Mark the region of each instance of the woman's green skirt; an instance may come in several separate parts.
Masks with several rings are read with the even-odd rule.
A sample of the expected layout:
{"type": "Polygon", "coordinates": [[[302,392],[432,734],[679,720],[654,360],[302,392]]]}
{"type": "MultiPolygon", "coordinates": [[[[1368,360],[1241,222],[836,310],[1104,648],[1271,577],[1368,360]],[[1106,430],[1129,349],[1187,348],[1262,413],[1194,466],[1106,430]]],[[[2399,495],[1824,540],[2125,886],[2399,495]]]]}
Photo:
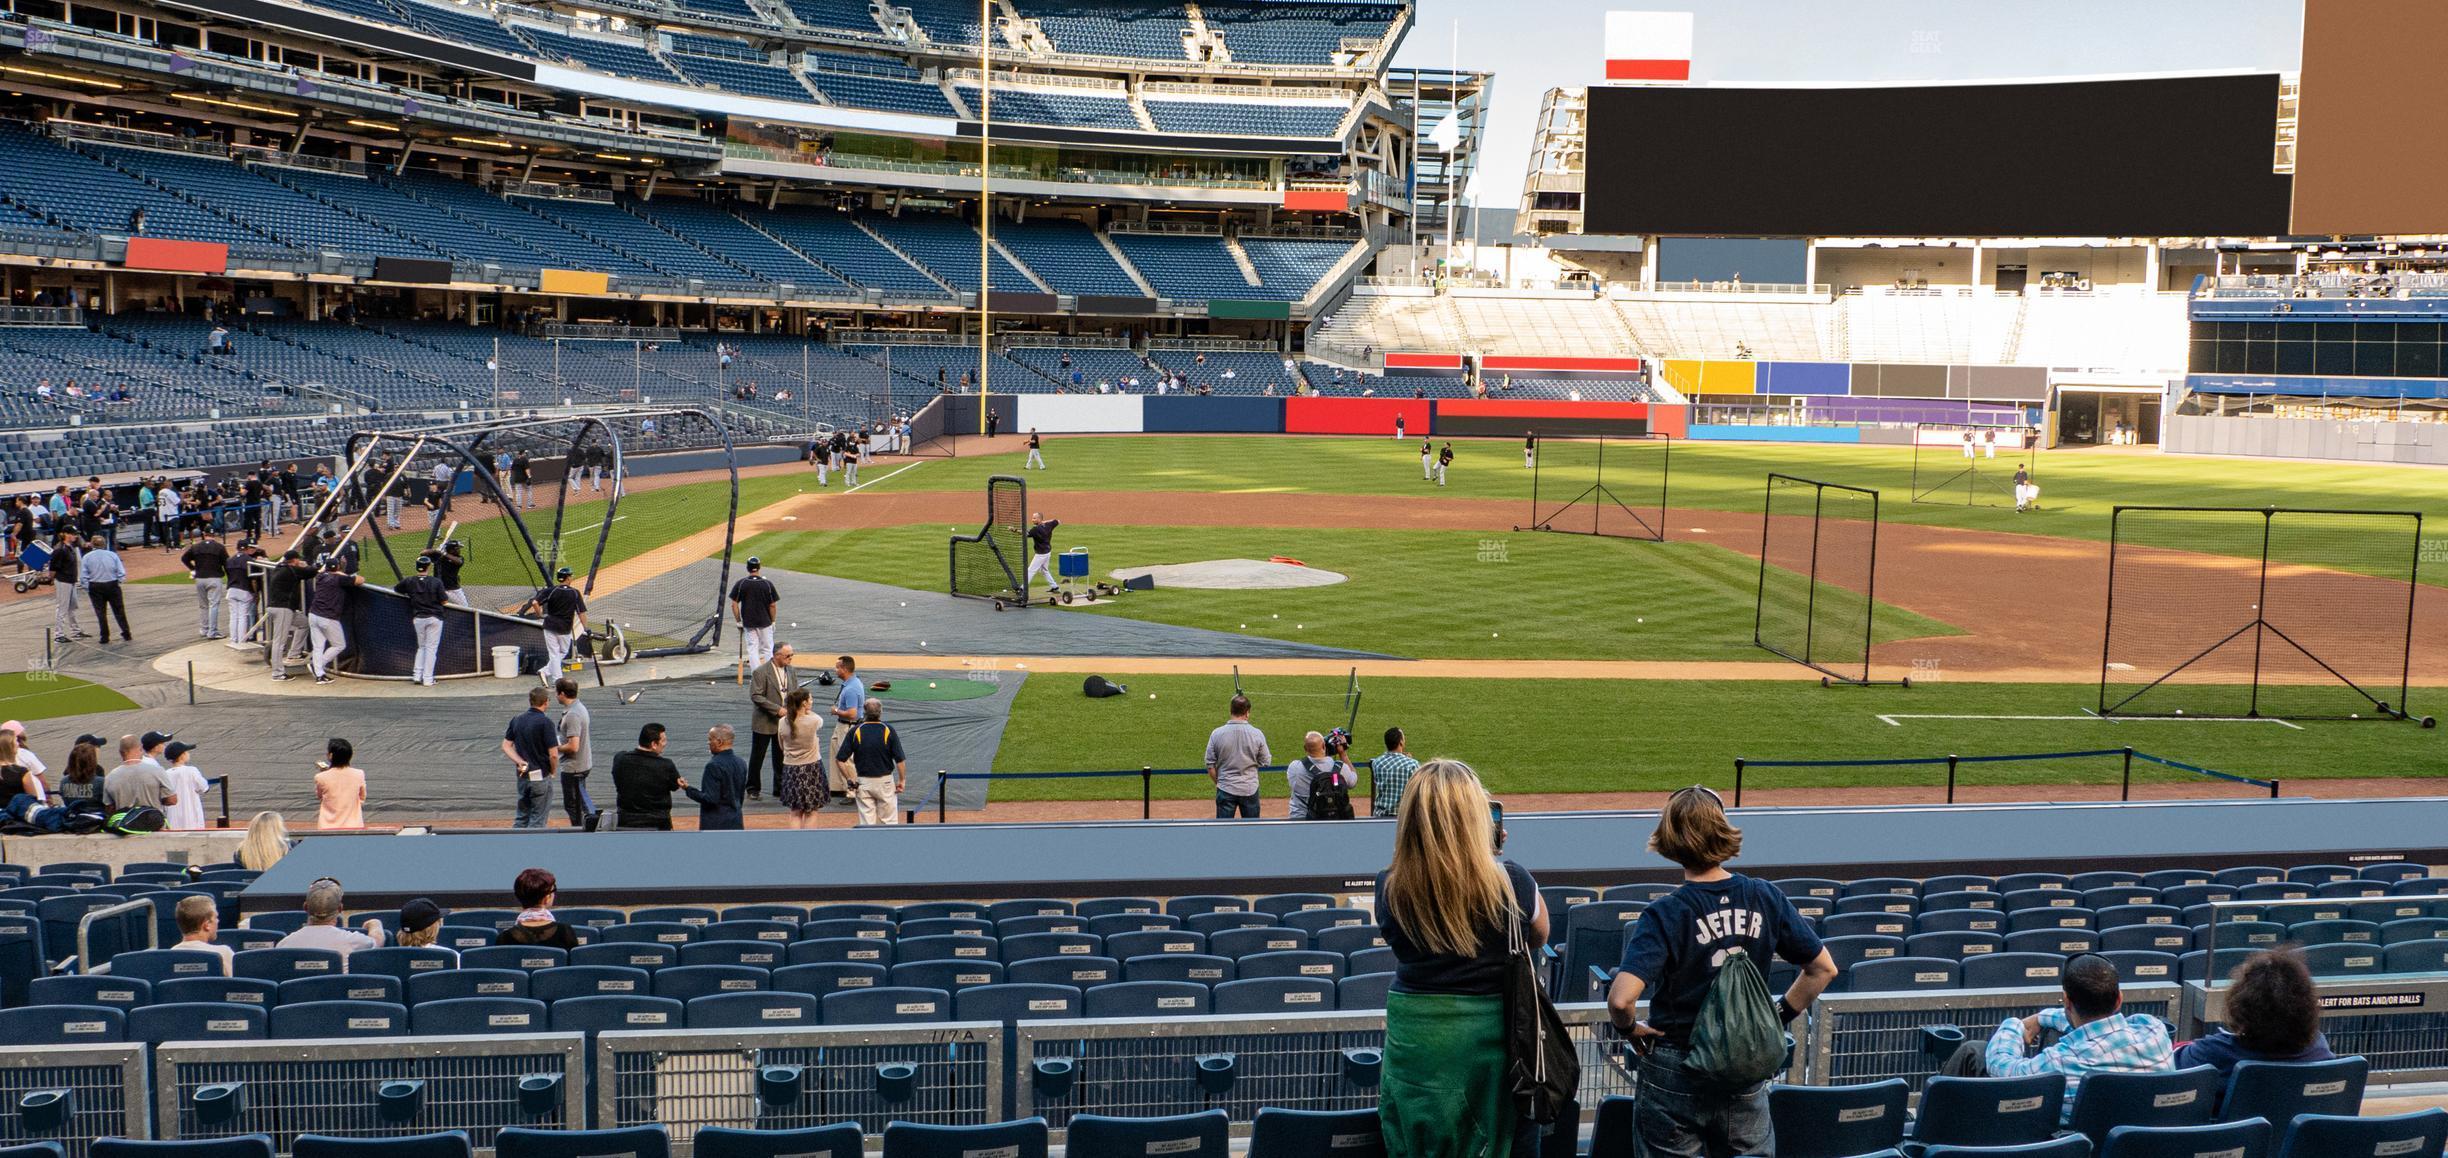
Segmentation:
{"type": "Polygon", "coordinates": [[[1517,1114],[1505,1088],[1506,1056],[1503,997],[1389,993],[1386,1014],[1386,1045],[1380,1090],[1381,1125],[1389,1158],[1511,1158],[1517,1114]]]}

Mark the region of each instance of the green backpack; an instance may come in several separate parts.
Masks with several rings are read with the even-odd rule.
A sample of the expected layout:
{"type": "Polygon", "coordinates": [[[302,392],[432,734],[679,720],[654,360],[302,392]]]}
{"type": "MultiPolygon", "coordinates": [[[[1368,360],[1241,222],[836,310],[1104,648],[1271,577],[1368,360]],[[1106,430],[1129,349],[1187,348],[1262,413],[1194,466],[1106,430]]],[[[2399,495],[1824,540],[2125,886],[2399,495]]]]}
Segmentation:
{"type": "Polygon", "coordinates": [[[1746,1089],[1774,1076],[1786,1069],[1787,1047],[1784,1030],[1762,974],[1745,950],[1730,950],[1712,980],[1690,1034],[1685,1068],[1706,1082],[1724,1089],[1746,1089]]]}

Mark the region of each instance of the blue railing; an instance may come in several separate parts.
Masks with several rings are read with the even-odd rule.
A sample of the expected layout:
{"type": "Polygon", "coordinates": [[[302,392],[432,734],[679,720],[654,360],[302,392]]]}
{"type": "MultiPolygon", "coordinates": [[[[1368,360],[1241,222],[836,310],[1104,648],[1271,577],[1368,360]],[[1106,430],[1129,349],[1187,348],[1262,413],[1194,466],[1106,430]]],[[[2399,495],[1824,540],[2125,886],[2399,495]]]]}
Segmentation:
{"type": "Polygon", "coordinates": [[[2118,748],[2011,754],[1965,756],[1953,754],[1928,757],[1816,760],[1735,760],[1734,806],[1741,806],[1747,770],[1765,768],[1895,767],[1944,765],[1946,769],[1945,802],[1954,804],[1959,771],[1963,765],[2062,760],[2118,758],[2122,761],[2119,801],[2130,800],[2134,760],[2139,760],[2195,775],[2265,789],[2273,800],[2280,794],[2280,781],[2223,772],[2124,747],[2118,748]]]}

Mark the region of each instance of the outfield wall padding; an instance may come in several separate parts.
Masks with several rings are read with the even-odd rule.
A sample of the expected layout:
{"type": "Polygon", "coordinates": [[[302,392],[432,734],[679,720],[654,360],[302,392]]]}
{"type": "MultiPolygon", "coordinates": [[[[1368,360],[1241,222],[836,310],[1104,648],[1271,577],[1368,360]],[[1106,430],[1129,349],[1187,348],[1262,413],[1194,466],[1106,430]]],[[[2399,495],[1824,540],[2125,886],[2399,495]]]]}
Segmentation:
{"type": "Polygon", "coordinates": [[[1646,435],[1652,431],[1652,404],[1639,402],[1573,402],[1542,400],[1448,399],[1436,401],[1435,434],[1459,437],[1518,437],[1533,429],[1547,435],[1646,435]]]}
{"type": "Polygon", "coordinates": [[[1771,362],[1762,364],[1759,374],[1759,393],[1783,395],[1843,395],[1850,391],[1850,366],[1844,363],[1804,362],[1771,362]]]}
{"type": "Polygon", "coordinates": [[[1406,415],[1410,423],[1419,423],[1423,417],[1421,399],[1404,399],[1293,397],[1285,400],[1284,429],[1289,434],[1358,434],[1391,436],[1397,413],[1406,415]]]}
{"type": "Polygon", "coordinates": [[[1541,377],[1635,377],[1643,371],[1645,362],[1637,357],[1541,355],[1486,355],[1479,360],[1482,374],[1505,374],[1541,377]]]}
{"type": "Polygon", "coordinates": [[[1138,433],[1144,431],[1143,397],[1126,395],[1089,395],[1023,394],[1014,397],[1012,433],[1025,433],[1032,428],[1044,433],[1138,433]]]}
{"type": "Polygon", "coordinates": [[[1687,437],[1697,440],[1724,440],[1802,443],[1858,443],[1860,430],[1854,427],[1807,427],[1752,425],[1696,424],[1689,425],[1687,437]]]}
{"type": "Polygon", "coordinates": [[[1283,434],[1285,398],[1237,396],[1189,397],[1166,395],[1143,399],[1143,429],[1148,432],[1221,433],[1252,433],[1283,434]]]}

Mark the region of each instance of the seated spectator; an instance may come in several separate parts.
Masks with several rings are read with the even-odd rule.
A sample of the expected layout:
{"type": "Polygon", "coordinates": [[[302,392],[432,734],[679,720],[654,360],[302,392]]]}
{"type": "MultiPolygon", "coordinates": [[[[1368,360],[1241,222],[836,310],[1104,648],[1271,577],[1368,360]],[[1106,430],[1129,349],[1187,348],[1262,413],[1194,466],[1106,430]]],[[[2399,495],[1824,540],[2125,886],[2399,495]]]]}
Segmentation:
{"type": "Polygon", "coordinates": [[[342,885],[335,878],[323,877],[309,884],[303,905],[307,924],[279,940],[278,947],[289,948],[327,949],[339,953],[344,962],[354,951],[379,947],[384,943],[384,929],[380,920],[368,919],[360,931],[341,927],[340,922],[344,904],[342,885]]]}
{"type": "Polygon", "coordinates": [[[180,931],[180,940],[170,948],[216,954],[220,960],[220,973],[225,976],[230,975],[234,951],[231,947],[216,943],[214,939],[219,931],[217,902],[209,896],[196,895],[182,898],[174,909],[174,916],[180,931]]]}
{"type": "Polygon", "coordinates": [[[539,946],[572,951],[580,944],[574,928],[558,920],[550,909],[557,898],[557,879],[550,871],[540,868],[530,868],[522,871],[514,881],[513,892],[521,910],[515,921],[496,935],[495,945],[539,946]]]}
{"type": "Polygon", "coordinates": [[[235,860],[239,867],[260,872],[270,868],[286,855],[289,845],[284,818],[278,812],[260,811],[251,819],[235,860]]]}
{"type": "Polygon", "coordinates": [[[2067,1079],[2065,1110],[2070,1115],[2084,1076],[2104,1072],[2158,1072],[2172,1069],[2172,1046],[2168,1025],[2147,1014],[2122,1014],[2120,982],[2114,965],[2097,954],[2080,954],[2066,965],[2062,980],[2065,1003],[2028,1017],[2005,1019],[1984,1046],[1985,1071],[1989,1076],[2006,1077],[2061,1072],[2067,1079]],[[2042,1046],[2043,1033],[2059,1034],[2054,1042],[2042,1046]]]}
{"type": "MultiPolygon", "coordinates": [[[[53,789],[64,805],[84,801],[99,807],[103,797],[104,773],[100,764],[101,737],[88,735],[80,737],[79,741],[70,751],[60,782],[53,789]]],[[[27,754],[20,748],[21,758],[27,754]]]]}
{"type": "Polygon", "coordinates": [[[2318,1062],[2335,1057],[2319,1027],[2320,1009],[2314,980],[2301,954],[2291,947],[2250,955],[2231,972],[2226,998],[2224,1027],[2175,1049],[2173,1063],[2176,1069],[2208,1064],[2227,1075],[2239,1061],[2318,1062]]]}
{"type": "Polygon", "coordinates": [[[400,927],[394,943],[400,947],[434,947],[445,916],[444,911],[431,899],[419,897],[410,901],[400,909],[400,927]]]}

